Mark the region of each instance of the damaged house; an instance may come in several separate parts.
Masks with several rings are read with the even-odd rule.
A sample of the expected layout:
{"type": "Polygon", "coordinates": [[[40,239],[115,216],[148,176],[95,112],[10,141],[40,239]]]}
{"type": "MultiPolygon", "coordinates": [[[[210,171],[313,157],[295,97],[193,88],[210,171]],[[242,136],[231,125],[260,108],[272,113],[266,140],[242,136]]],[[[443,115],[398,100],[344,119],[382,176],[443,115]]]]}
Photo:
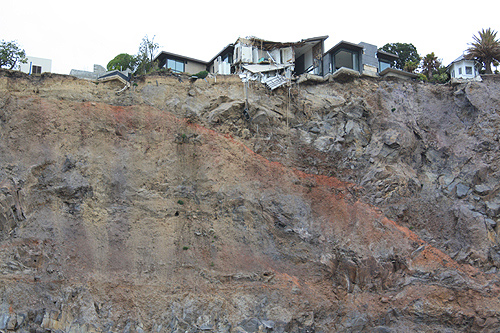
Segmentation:
{"type": "Polygon", "coordinates": [[[254,37],[238,38],[236,42],[227,46],[212,59],[208,64],[209,73],[226,75],[231,74],[240,74],[243,80],[258,80],[265,84],[272,90],[282,85],[292,78],[292,75],[299,75],[305,73],[311,73],[320,75],[322,72],[322,57],[324,50],[324,40],[329,36],[323,36],[301,40],[298,42],[275,42],[261,39],[254,37]]]}
{"type": "Polygon", "coordinates": [[[324,42],[329,36],[322,36],[305,39],[295,42],[277,42],[266,40],[250,36],[252,37],[239,38],[233,43],[227,45],[208,62],[203,61],[163,51],[155,59],[161,68],[168,68],[177,73],[185,72],[193,74],[205,70],[214,75],[239,75],[244,82],[253,81],[260,81],[273,91],[296,77],[300,76],[299,80],[315,80],[320,82],[330,77],[334,78],[340,76],[354,77],[361,76],[396,76],[406,78],[413,78],[417,75],[392,68],[398,56],[378,49],[375,45],[363,42],[358,44],[342,41],[326,52],[324,50],[324,42]]]}

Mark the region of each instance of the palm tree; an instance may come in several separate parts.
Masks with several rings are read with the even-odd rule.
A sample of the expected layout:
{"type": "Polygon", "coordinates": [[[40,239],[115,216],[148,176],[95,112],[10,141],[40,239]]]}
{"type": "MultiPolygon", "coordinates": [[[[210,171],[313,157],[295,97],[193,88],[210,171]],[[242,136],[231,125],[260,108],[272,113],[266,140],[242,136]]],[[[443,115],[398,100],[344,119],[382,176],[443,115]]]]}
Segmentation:
{"type": "Polygon", "coordinates": [[[492,30],[489,28],[478,32],[479,36],[473,36],[474,42],[470,44],[473,45],[467,49],[467,53],[466,57],[469,59],[475,59],[483,63],[485,69],[487,74],[492,74],[491,65],[492,61],[500,61],[500,41],[496,37],[497,32],[492,30]]]}
{"type": "Polygon", "coordinates": [[[441,64],[441,62],[439,61],[437,56],[435,56],[434,52],[430,52],[432,53],[426,55],[422,60],[422,74],[424,74],[429,80],[433,78],[433,73],[438,72],[438,70],[441,64]]]}

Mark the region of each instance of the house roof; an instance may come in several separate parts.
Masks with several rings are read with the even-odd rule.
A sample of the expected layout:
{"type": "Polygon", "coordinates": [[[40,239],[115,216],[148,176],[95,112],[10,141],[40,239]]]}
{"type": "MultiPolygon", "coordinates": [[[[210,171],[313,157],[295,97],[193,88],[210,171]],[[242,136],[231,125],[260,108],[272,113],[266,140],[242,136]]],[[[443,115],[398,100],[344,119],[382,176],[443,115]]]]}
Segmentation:
{"type": "Polygon", "coordinates": [[[324,36],[321,36],[304,39],[297,42],[277,42],[265,40],[257,37],[253,36],[242,38],[240,37],[234,44],[240,42],[247,45],[254,45],[259,47],[260,49],[269,51],[274,49],[281,48],[290,47],[292,46],[299,47],[307,43],[323,41],[328,38],[328,34],[324,36]]]}
{"type": "Polygon", "coordinates": [[[400,57],[398,55],[381,50],[378,50],[377,53],[377,57],[380,58],[384,58],[390,60],[396,60],[400,57]]]}
{"type": "Polygon", "coordinates": [[[170,58],[182,60],[186,60],[199,63],[205,65],[207,64],[207,62],[197,59],[184,56],[176,54],[169,52],[163,51],[155,57],[154,61],[171,57],[170,58]]]}
{"type": "Polygon", "coordinates": [[[112,77],[116,76],[120,77],[124,80],[126,81],[130,81],[130,75],[128,76],[124,74],[124,73],[117,70],[113,70],[113,71],[106,72],[105,74],[98,76],[98,80],[112,77]]]}
{"type": "Polygon", "coordinates": [[[232,48],[234,49],[234,43],[231,43],[226,46],[218,53],[209,61],[208,60],[208,64],[212,64],[216,58],[220,55],[224,53],[228,50],[232,48]]]}
{"type": "Polygon", "coordinates": [[[379,75],[382,76],[382,77],[392,73],[397,75],[406,77],[414,79],[418,77],[418,75],[414,73],[412,73],[394,68],[390,67],[389,67],[380,72],[379,75]]]}
{"type": "Polygon", "coordinates": [[[467,59],[465,54],[462,54],[448,65],[447,68],[448,69],[455,63],[465,60],[474,61],[475,65],[477,65],[480,63],[477,60],[473,59],[467,59]]]}
{"type": "Polygon", "coordinates": [[[363,50],[363,46],[361,46],[357,44],[345,41],[342,40],[325,53],[325,54],[330,53],[337,50],[341,48],[344,48],[355,51],[359,51],[363,50]]]}
{"type": "Polygon", "coordinates": [[[303,39],[299,42],[297,43],[302,43],[314,41],[322,41],[326,40],[329,36],[328,35],[324,35],[324,36],[313,37],[311,38],[303,39]]]}

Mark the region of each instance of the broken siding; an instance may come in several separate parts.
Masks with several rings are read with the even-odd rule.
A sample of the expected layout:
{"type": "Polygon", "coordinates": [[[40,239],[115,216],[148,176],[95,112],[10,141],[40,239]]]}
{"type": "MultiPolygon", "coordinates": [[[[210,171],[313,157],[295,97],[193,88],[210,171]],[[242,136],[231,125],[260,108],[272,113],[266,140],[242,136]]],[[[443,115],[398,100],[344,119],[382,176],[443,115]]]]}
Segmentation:
{"type": "Polygon", "coordinates": [[[295,61],[294,53],[292,47],[288,47],[280,49],[281,53],[281,58],[284,64],[285,63],[294,63],[295,61]]]}
{"type": "Polygon", "coordinates": [[[314,46],[312,52],[313,52],[313,56],[314,74],[318,75],[322,75],[323,70],[322,69],[323,49],[323,43],[319,43],[315,45],[314,46]]]}
{"type": "Polygon", "coordinates": [[[281,62],[280,49],[275,49],[267,52],[268,54],[272,59],[275,63],[279,64],[283,63],[281,62]]]}
{"type": "Polygon", "coordinates": [[[294,50],[291,46],[280,43],[265,41],[261,40],[240,38],[235,46],[234,53],[234,63],[238,63],[255,64],[263,62],[268,62],[278,64],[289,63],[293,63],[295,60],[294,50]]]}

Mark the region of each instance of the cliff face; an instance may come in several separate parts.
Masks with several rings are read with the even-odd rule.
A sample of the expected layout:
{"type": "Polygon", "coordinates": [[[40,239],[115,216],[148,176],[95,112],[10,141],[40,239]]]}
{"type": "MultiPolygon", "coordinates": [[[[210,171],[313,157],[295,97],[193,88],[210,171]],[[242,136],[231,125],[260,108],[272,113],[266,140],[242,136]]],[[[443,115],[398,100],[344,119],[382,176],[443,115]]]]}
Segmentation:
{"type": "Polygon", "coordinates": [[[98,85],[58,74],[33,78],[2,70],[0,84],[0,329],[13,331],[116,332],[291,332],[451,330],[491,331],[499,328],[500,307],[497,268],[500,262],[497,221],[500,210],[498,158],[500,82],[494,77],[462,86],[436,86],[410,82],[363,79],[321,84],[303,84],[271,93],[255,82],[248,87],[249,116],[244,116],[245,99],[243,86],[237,77],[192,81],[168,76],[144,77],[120,96],[114,93],[122,87],[108,83],[98,85]]]}

